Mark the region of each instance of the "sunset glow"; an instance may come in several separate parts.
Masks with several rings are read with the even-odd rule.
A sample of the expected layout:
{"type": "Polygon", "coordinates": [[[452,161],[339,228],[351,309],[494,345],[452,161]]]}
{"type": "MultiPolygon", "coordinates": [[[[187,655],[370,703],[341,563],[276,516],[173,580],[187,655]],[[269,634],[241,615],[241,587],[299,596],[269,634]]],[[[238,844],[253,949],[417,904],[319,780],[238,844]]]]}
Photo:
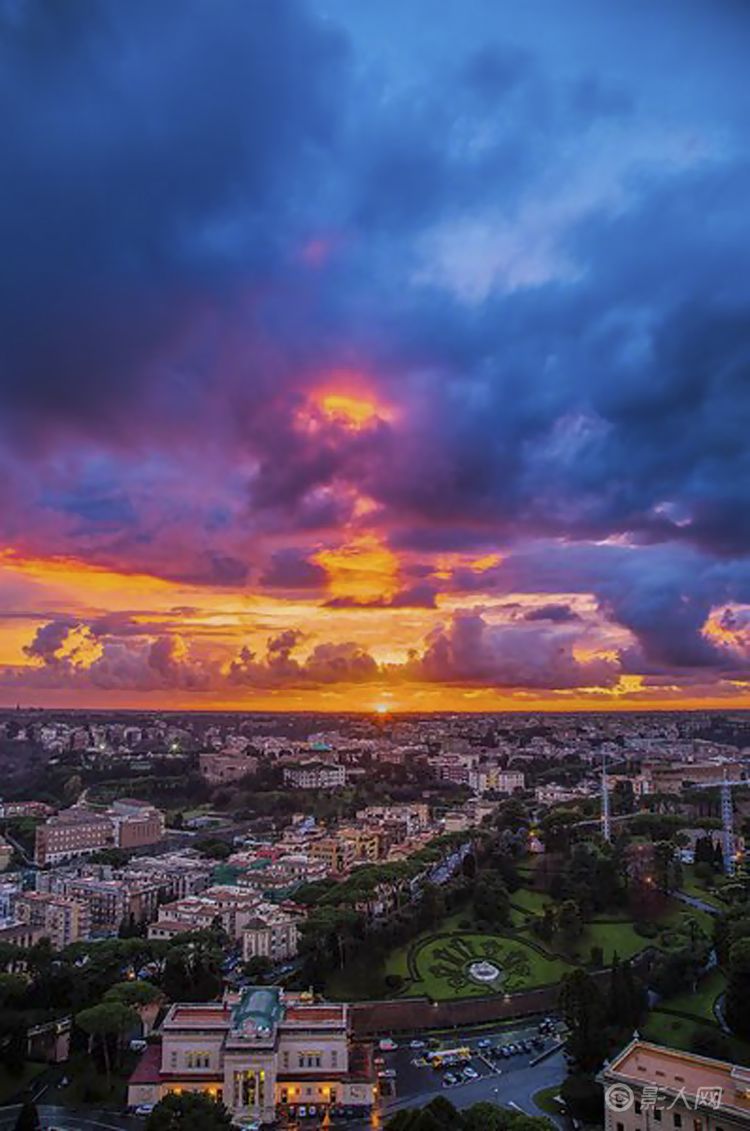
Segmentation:
{"type": "Polygon", "coordinates": [[[662,39],[692,82],[674,83],[657,50],[638,6],[588,5],[585,19],[566,19],[552,2],[515,12],[512,33],[492,5],[449,6],[426,39],[398,5],[296,3],[219,12],[181,4],[167,35],[158,4],[145,6],[142,22],[99,17],[94,68],[84,16],[71,16],[66,42],[50,12],[6,14],[8,90],[35,94],[8,102],[13,125],[4,237],[6,293],[0,372],[0,703],[51,704],[399,711],[746,706],[750,690],[750,529],[748,513],[745,118],[733,87],[746,82],[741,44],[749,16],[722,7],[703,16],[666,4],[662,39]]]}

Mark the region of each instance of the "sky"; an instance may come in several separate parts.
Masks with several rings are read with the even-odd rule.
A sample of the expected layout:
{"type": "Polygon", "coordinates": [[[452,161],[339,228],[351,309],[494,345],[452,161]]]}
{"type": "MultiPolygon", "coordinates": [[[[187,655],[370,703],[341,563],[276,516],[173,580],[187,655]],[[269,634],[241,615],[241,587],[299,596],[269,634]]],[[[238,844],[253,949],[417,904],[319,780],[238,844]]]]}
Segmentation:
{"type": "Polygon", "coordinates": [[[595,710],[750,706],[750,90],[750,7],[742,0],[378,0],[0,0],[0,248],[0,703],[57,707],[230,708],[253,710],[595,710]]]}

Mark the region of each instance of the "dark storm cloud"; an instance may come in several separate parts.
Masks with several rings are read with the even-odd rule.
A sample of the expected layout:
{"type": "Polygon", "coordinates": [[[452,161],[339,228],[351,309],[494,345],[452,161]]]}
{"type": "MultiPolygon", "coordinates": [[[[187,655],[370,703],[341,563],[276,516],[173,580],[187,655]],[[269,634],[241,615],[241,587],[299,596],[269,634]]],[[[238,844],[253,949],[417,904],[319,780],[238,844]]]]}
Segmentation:
{"type": "Polygon", "coordinates": [[[325,570],[314,562],[310,561],[308,553],[292,547],[288,547],[274,553],[268,566],[262,574],[260,580],[263,585],[273,589],[295,590],[300,589],[323,589],[327,576],[325,570]]]}
{"type": "Polygon", "coordinates": [[[125,7],[108,1],[73,0],[63,5],[48,2],[5,5],[2,10],[0,101],[3,107],[4,178],[0,228],[4,250],[0,369],[0,392],[7,406],[32,415],[90,419],[129,402],[133,387],[168,373],[173,393],[189,385],[190,373],[171,374],[168,353],[190,322],[227,295],[227,287],[246,286],[266,271],[293,232],[280,221],[295,205],[296,173],[331,145],[336,101],[346,53],[344,36],[311,18],[297,0],[263,0],[249,7],[226,0],[208,6],[193,0],[136,0],[125,7]]]}

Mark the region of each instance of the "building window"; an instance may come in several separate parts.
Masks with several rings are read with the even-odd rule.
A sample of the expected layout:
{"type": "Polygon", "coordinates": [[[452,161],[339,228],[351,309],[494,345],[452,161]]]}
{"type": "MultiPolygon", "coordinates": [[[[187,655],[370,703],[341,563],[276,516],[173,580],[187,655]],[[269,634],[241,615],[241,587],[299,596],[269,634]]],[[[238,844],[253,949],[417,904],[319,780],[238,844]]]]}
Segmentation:
{"type": "Polygon", "coordinates": [[[617,1122],[616,1125],[616,1131],[624,1131],[624,1124],[621,1122],[617,1122]]]}
{"type": "Polygon", "coordinates": [[[681,1113],[675,1112],[673,1116],[674,1128],[682,1128],[682,1118],[681,1113]]]}
{"type": "Polygon", "coordinates": [[[654,1111],[654,1118],[656,1122],[661,1122],[662,1118],[662,1111],[657,1107],[654,1111]]]}
{"type": "Polygon", "coordinates": [[[634,1105],[634,1109],[636,1114],[640,1114],[642,1109],[641,1101],[636,1098],[634,1105]]]}

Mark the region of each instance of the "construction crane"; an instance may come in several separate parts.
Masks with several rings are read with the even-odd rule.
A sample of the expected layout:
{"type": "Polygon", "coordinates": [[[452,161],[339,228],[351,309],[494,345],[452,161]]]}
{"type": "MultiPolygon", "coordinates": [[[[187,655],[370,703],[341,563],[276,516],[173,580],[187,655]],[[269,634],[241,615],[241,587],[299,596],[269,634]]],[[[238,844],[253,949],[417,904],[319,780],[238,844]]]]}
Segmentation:
{"type": "Polygon", "coordinates": [[[725,769],[723,779],[719,782],[690,784],[689,789],[720,789],[720,802],[722,826],[722,851],[725,876],[733,876],[736,869],[736,857],[734,835],[732,787],[750,784],[749,782],[743,779],[729,781],[725,769]]]}
{"type": "MultiPolygon", "coordinates": [[[[606,747],[602,747],[601,799],[601,829],[603,840],[609,844],[611,841],[611,812],[607,773],[607,752],[606,747]]],[[[618,765],[627,764],[627,759],[620,758],[612,765],[618,765]]]]}
{"type": "Polygon", "coordinates": [[[611,843],[611,826],[610,803],[608,787],[607,773],[606,750],[602,749],[601,799],[601,827],[603,840],[607,843],[611,843]]]}

